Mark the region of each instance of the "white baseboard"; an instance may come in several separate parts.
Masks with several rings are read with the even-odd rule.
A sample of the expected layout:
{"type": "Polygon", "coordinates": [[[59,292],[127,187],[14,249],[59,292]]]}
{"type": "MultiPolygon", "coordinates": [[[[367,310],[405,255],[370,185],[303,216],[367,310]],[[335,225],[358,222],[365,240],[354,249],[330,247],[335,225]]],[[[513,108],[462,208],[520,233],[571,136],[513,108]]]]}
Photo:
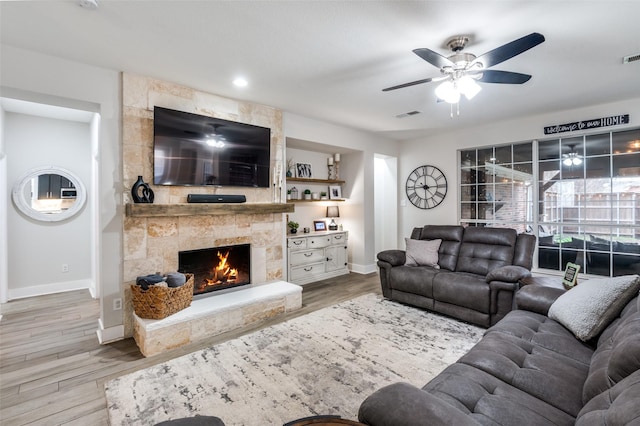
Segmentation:
{"type": "Polygon", "coordinates": [[[376,264],[362,265],[354,264],[350,264],[350,268],[351,272],[357,273],[360,274],[368,274],[377,272],[377,268],[376,264]]]}
{"type": "Polygon", "coordinates": [[[124,339],[124,325],[120,325],[108,328],[104,328],[103,324],[101,319],[98,319],[99,327],[97,331],[96,331],[100,344],[105,344],[124,339]]]}
{"type": "Polygon", "coordinates": [[[91,288],[91,279],[84,279],[82,280],[62,282],[39,285],[21,288],[8,289],[8,299],[11,300],[43,295],[91,288]]]}

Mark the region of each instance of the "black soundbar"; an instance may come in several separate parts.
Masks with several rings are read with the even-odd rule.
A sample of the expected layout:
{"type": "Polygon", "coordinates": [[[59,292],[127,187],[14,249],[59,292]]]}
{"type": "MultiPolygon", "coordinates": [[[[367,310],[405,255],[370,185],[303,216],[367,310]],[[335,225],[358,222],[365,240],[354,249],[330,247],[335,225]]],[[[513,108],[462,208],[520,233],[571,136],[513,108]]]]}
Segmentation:
{"type": "Polygon", "coordinates": [[[246,195],[220,195],[198,194],[188,194],[187,199],[187,203],[242,203],[246,202],[246,195]]]}

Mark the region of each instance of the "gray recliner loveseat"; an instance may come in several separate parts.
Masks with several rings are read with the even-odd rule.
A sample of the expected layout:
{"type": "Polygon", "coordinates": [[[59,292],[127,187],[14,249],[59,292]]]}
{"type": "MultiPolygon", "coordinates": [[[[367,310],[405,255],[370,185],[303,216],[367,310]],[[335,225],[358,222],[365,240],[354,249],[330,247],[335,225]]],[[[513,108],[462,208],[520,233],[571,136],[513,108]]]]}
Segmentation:
{"type": "Polygon", "coordinates": [[[383,297],[444,314],[485,327],[493,325],[513,309],[513,297],[519,286],[519,280],[531,275],[532,260],[536,239],[532,234],[518,234],[514,229],[436,225],[428,225],[422,228],[414,228],[411,238],[407,240],[407,250],[386,250],[377,254],[383,297]],[[428,245],[421,247],[421,242],[432,242],[440,240],[435,261],[424,260],[421,265],[422,251],[428,250],[428,245]]]}

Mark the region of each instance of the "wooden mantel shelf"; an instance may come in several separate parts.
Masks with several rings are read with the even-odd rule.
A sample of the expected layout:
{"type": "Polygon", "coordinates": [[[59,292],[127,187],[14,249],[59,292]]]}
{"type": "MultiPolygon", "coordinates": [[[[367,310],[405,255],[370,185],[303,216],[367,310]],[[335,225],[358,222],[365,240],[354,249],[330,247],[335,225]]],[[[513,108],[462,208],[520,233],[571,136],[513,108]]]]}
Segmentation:
{"type": "Polygon", "coordinates": [[[281,213],[289,213],[294,212],[295,206],[291,204],[277,203],[216,203],[212,204],[202,203],[161,204],[136,203],[132,204],[126,204],[125,214],[130,217],[160,217],[183,216],[212,215],[260,214],[281,213]]]}

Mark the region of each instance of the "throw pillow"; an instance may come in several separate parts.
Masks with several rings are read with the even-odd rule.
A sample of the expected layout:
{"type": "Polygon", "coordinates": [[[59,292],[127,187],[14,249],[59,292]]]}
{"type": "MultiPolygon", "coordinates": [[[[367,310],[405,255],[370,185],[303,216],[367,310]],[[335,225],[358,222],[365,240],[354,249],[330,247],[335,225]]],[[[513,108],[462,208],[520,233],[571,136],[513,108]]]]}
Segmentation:
{"type": "Polygon", "coordinates": [[[438,259],[438,251],[442,241],[441,239],[431,240],[417,240],[409,238],[405,238],[406,246],[406,260],[405,265],[410,266],[430,266],[439,270],[438,259]]]}
{"type": "Polygon", "coordinates": [[[580,340],[587,341],[596,336],[616,318],[627,303],[638,294],[640,287],[640,275],[628,275],[610,278],[596,279],[585,281],[562,295],[550,306],[548,316],[562,324],[574,334],[580,340]]]}

